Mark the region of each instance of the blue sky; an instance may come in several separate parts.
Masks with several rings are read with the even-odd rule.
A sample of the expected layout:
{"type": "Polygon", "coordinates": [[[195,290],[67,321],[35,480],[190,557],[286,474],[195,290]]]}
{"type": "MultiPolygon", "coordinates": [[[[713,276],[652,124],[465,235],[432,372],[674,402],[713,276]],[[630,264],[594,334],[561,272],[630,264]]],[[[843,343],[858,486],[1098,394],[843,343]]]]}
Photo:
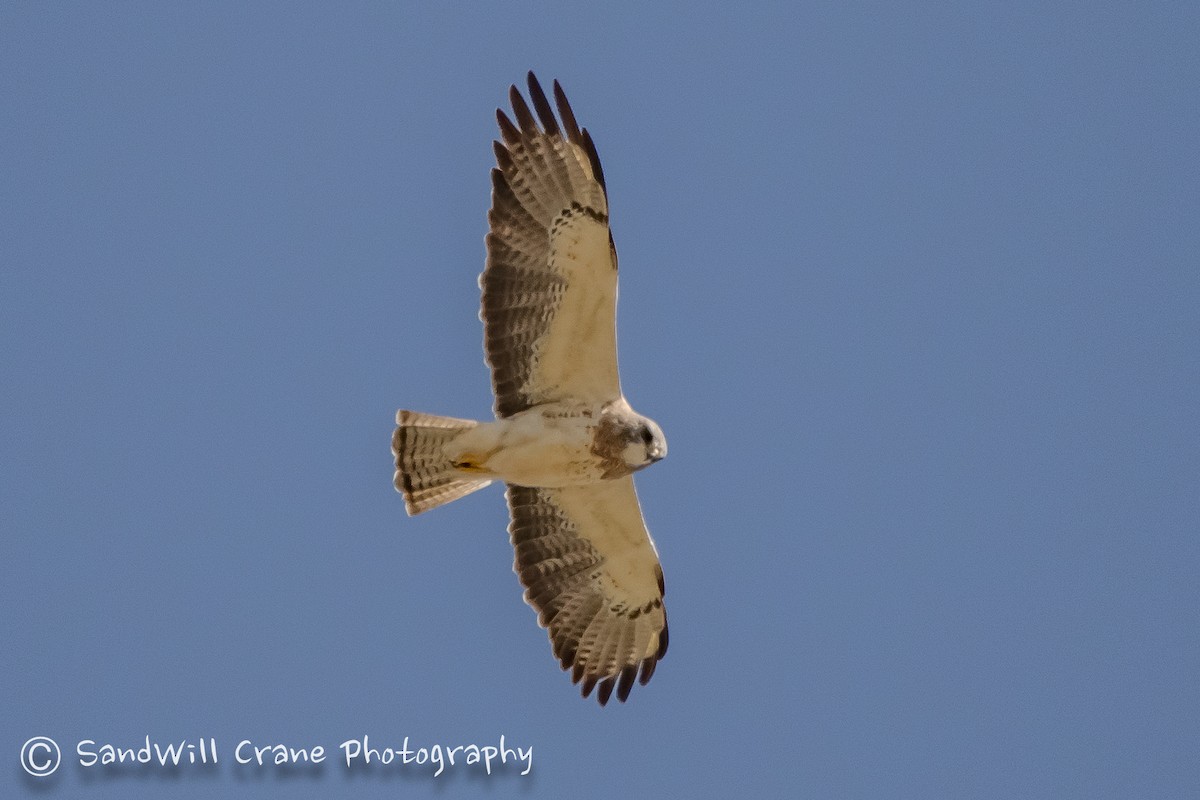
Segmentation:
{"type": "Polygon", "coordinates": [[[1200,793],[1200,436],[1199,13],[1185,4],[672,5],[523,4],[399,5],[8,5],[0,14],[0,453],[0,747],[7,797],[435,796],[1184,797],[1200,793]],[[390,432],[396,407],[481,418],[492,408],[477,313],[495,109],[528,69],[561,81],[603,158],[622,273],[619,333],[623,382],[633,406],[662,423],[671,456],[637,477],[644,510],[663,559],[673,640],[652,682],[615,708],[580,700],[520,596],[499,488],[410,520],[391,484],[390,432]],[[532,770],[342,769],[339,743],[369,735],[372,746],[495,745],[501,736],[534,752],[532,770]],[[134,746],[215,738],[218,768],[101,770],[78,765],[78,741],[134,746]],[[326,748],[332,758],[315,770],[233,765],[239,741],[326,748]],[[26,777],[18,753],[34,735],[59,742],[65,762],[52,778],[26,777]]]}

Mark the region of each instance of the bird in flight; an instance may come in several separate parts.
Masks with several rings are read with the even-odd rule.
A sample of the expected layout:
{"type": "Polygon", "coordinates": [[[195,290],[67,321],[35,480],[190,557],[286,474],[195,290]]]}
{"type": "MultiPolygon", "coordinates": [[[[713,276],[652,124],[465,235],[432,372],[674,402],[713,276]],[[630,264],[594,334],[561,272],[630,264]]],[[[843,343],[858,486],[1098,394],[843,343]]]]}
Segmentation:
{"type": "Polygon", "coordinates": [[[601,706],[614,694],[625,702],[635,680],[645,685],[668,648],[662,567],[642,516],[631,474],[665,457],[668,445],[658,424],[632,410],[620,388],[616,352],[617,257],[610,230],[606,185],[597,152],[586,129],[580,128],[557,80],[552,87],[556,114],[532,71],[527,83],[532,111],[515,85],[509,89],[515,123],[501,110],[496,111],[502,141],[495,141],[486,267],[480,277],[485,351],[495,397],[494,421],[475,421],[399,410],[392,445],[396,468],[394,482],[411,516],[442,505],[498,481],[506,482],[515,570],[541,626],[547,628],[554,655],[587,697],[596,689],[601,706]]]}

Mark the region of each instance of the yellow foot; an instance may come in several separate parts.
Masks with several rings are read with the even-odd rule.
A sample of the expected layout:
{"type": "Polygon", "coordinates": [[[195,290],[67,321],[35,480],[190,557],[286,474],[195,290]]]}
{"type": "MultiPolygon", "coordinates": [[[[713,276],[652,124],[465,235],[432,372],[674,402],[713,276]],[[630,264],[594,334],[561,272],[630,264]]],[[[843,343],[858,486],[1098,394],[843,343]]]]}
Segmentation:
{"type": "Polygon", "coordinates": [[[457,470],[470,473],[481,474],[489,472],[482,464],[484,458],[470,454],[466,454],[456,460],[452,461],[453,465],[457,470]]]}

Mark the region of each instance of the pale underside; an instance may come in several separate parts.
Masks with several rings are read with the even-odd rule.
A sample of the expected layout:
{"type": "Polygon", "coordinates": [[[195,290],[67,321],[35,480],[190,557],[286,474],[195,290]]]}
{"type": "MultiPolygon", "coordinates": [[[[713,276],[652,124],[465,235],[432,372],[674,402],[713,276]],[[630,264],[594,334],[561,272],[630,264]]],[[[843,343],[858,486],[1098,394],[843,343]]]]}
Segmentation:
{"type": "Polygon", "coordinates": [[[456,464],[472,464],[471,473],[525,486],[552,487],[593,483],[602,479],[604,466],[589,449],[595,437],[595,413],[584,416],[581,412],[591,410],[578,407],[565,408],[543,405],[494,422],[484,423],[462,434],[444,449],[446,453],[456,464]]]}

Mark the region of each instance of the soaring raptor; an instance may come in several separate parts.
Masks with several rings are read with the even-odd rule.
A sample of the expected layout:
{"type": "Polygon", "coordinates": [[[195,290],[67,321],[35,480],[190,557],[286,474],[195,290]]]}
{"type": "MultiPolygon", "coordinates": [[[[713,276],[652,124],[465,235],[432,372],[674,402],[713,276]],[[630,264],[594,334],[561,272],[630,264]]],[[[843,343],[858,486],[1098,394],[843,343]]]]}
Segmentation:
{"type": "Polygon", "coordinates": [[[412,515],[445,504],[498,480],[506,482],[516,572],[560,663],[588,697],[595,687],[602,706],[613,693],[625,702],[635,680],[645,685],[669,645],[662,571],[639,506],[631,474],[665,457],[667,444],[657,423],[634,412],[621,392],[616,353],[617,258],[610,231],[605,180],[588,130],[580,128],[557,80],[552,84],[557,116],[532,71],[527,78],[532,111],[516,87],[509,88],[515,123],[501,110],[496,111],[502,140],[495,142],[486,266],[480,277],[485,346],[495,397],[495,421],[479,422],[400,410],[392,443],[396,466],[394,481],[412,515]]]}

